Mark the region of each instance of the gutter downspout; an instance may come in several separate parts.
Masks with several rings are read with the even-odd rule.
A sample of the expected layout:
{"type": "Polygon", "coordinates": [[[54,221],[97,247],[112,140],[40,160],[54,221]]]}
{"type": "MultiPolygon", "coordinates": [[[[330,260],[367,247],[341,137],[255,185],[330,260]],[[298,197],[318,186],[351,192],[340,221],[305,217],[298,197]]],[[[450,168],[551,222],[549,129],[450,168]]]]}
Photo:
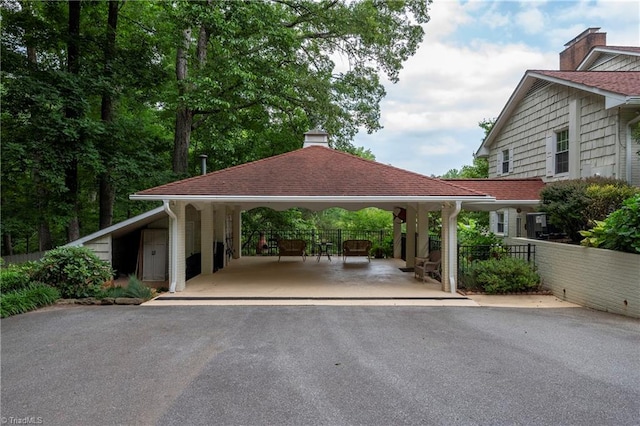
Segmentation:
{"type": "Polygon", "coordinates": [[[448,237],[449,247],[449,274],[450,292],[455,295],[457,288],[456,278],[457,266],[457,217],[461,209],[461,201],[457,200],[454,211],[452,213],[449,217],[449,233],[448,237]],[[451,264],[453,259],[456,259],[455,265],[451,264]],[[451,267],[455,266],[455,268],[451,267]]]}
{"type": "Polygon", "coordinates": [[[170,293],[175,293],[176,289],[177,279],[177,238],[178,236],[177,217],[174,212],[170,209],[169,200],[163,200],[163,205],[165,212],[169,215],[172,224],[171,229],[171,245],[170,249],[171,257],[170,261],[171,263],[170,285],[169,289],[170,293]]]}

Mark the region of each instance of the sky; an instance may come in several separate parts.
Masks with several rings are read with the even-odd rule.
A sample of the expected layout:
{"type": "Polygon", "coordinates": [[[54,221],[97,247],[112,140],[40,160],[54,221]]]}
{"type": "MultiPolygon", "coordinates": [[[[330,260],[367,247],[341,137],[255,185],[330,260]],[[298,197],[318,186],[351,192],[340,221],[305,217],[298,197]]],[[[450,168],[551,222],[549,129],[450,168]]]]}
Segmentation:
{"type": "Polygon", "coordinates": [[[398,83],[385,82],[386,96],[381,105],[381,123],[384,128],[370,135],[363,131],[355,137],[354,144],[371,150],[377,161],[426,175],[440,176],[449,171],[473,163],[473,155],[485,135],[478,122],[497,117],[527,70],[558,70],[560,54],[566,43],[588,28],[597,27],[607,34],[607,44],[614,46],[640,46],[640,0],[556,1],[533,0],[523,1],[489,1],[433,0],[430,10],[430,21],[423,25],[425,35],[419,50],[405,64],[398,83]]]}

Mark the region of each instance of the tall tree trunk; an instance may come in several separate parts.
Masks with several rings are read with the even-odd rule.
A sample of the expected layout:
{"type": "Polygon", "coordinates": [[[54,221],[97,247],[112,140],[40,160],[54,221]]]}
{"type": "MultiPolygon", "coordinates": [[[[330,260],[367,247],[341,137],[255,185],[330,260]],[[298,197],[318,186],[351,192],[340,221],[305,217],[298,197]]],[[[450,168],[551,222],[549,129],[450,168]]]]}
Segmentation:
{"type": "MultiPolygon", "coordinates": [[[[113,184],[110,156],[106,156],[105,170],[99,177],[99,228],[103,229],[111,225],[113,220],[113,209],[115,197],[115,187],[113,184]]],[[[110,0],[108,3],[108,15],[106,37],[104,49],[104,77],[108,80],[113,76],[112,65],[116,55],[116,34],[119,4],[119,0],[110,0]]],[[[112,122],[114,117],[113,95],[108,88],[102,93],[101,112],[101,120],[107,124],[112,122]]]]}
{"type": "MultiPolygon", "coordinates": [[[[70,143],[73,154],[73,158],[67,166],[65,172],[65,183],[68,191],[67,196],[67,204],[70,211],[70,216],[67,229],[67,237],[68,241],[74,241],[80,237],[79,221],[78,216],[79,204],[78,200],[79,194],[78,163],[77,154],[78,140],[74,140],[70,143]]],[[[79,43],[80,21],[80,9],[81,5],[79,0],[70,0],[68,4],[69,13],[68,24],[67,61],[67,71],[75,75],[79,74],[79,58],[80,54],[79,43]]],[[[68,99],[65,111],[65,117],[73,121],[81,116],[76,107],[71,105],[73,99],[68,99]]]]}
{"type": "MultiPolygon", "coordinates": [[[[193,111],[186,105],[180,104],[176,112],[176,121],[174,137],[173,168],[174,173],[181,174],[186,174],[188,165],[188,151],[190,142],[191,128],[193,120],[193,111]]],[[[191,42],[191,29],[185,29],[183,32],[183,41],[182,46],[177,49],[176,62],[176,76],[178,83],[179,97],[183,96],[187,90],[185,81],[188,74],[188,61],[187,54],[189,46],[191,42]]]]}
{"type": "Polygon", "coordinates": [[[9,232],[5,232],[4,234],[3,232],[3,252],[5,256],[9,256],[13,255],[13,251],[11,234],[9,232]]]}
{"type": "MultiPolygon", "coordinates": [[[[194,111],[186,105],[180,105],[176,113],[176,123],[174,139],[173,168],[174,172],[180,174],[186,174],[188,169],[188,154],[189,150],[191,133],[193,129],[193,123],[194,111]]],[[[189,90],[184,81],[187,77],[188,71],[188,61],[187,54],[191,41],[191,29],[187,29],[183,31],[183,45],[177,50],[176,65],[176,76],[179,86],[179,95],[182,96],[189,90]]],[[[205,27],[201,26],[199,30],[198,38],[196,46],[197,68],[201,69],[204,65],[206,61],[207,51],[207,46],[209,35],[205,27]]]]}
{"type": "MultiPolygon", "coordinates": [[[[47,211],[47,200],[49,200],[50,195],[44,179],[42,178],[41,171],[42,158],[40,152],[36,151],[34,158],[34,165],[32,170],[33,178],[33,185],[35,192],[35,208],[38,225],[37,231],[39,251],[49,250],[53,248],[52,238],[49,223],[49,215],[47,211]]],[[[38,69],[37,56],[37,52],[34,46],[28,44],[26,47],[27,51],[27,59],[34,69],[38,69]]],[[[32,14],[32,2],[28,1],[20,1],[21,7],[28,9],[32,14]]],[[[25,40],[31,40],[31,37],[26,37],[25,40]]],[[[27,246],[27,251],[30,249],[27,246]]]]}

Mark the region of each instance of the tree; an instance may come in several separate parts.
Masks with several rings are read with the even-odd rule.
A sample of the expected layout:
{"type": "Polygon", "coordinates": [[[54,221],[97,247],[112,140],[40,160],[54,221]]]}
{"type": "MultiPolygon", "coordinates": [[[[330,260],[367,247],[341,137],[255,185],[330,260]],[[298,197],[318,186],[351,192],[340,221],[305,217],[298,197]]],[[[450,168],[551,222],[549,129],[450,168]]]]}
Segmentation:
{"type": "MultiPolygon", "coordinates": [[[[462,166],[461,170],[455,169],[451,169],[441,176],[443,178],[489,178],[489,167],[487,158],[474,157],[473,161],[473,165],[466,165],[462,166]]],[[[493,126],[495,124],[496,118],[492,119],[485,119],[477,124],[485,131],[485,134],[483,140],[487,137],[493,126]]]]}
{"type": "Polygon", "coordinates": [[[9,253],[17,243],[22,251],[33,247],[21,241],[38,240],[41,251],[109,224],[112,216],[122,219],[136,213],[137,207],[127,199],[128,194],[144,187],[166,182],[172,177],[166,171],[170,160],[169,143],[157,108],[160,90],[168,76],[161,62],[158,47],[165,48],[151,29],[159,16],[152,5],[140,2],[30,2],[6,1],[2,9],[2,127],[2,155],[3,253],[9,253]],[[125,19],[116,34],[118,14],[125,19]],[[100,209],[103,218],[99,224],[100,209]]]}
{"type": "Polygon", "coordinates": [[[429,1],[413,0],[399,2],[280,0],[271,2],[177,2],[165,11],[175,23],[177,96],[174,106],[176,112],[173,163],[174,173],[187,174],[189,152],[205,153],[214,158],[230,158],[233,163],[244,162],[298,148],[303,132],[317,125],[332,134],[334,147],[345,150],[352,148],[351,141],[360,126],[371,132],[379,128],[379,103],[385,93],[378,74],[383,72],[392,82],[396,82],[403,62],[416,51],[423,35],[420,24],[428,21],[427,9],[429,1]],[[349,70],[338,72],[333,59],[336,55],[344,57],[349,64],[349,70]]]}

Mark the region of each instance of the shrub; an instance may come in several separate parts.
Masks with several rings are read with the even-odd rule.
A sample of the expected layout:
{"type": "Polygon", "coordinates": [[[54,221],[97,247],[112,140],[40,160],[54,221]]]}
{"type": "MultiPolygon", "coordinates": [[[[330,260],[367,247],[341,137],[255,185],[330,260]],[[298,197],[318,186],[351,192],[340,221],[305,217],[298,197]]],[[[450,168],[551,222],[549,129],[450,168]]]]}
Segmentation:
{"type": "Polygon", "coordinates": [[[594,177],[592,178],[569,180],[554,182],[545,186],[541,192],[541,211],[548,213],[550,223],[561,229],[572,241],[577,242],[581,240],[580,231],[588,228],[590,222],[605,219],[609,213],[620,208],[623,200],[633,194],[638,192],[638,189],[629,185],[624,181],[611,178],[594,177]]]}
{"type": "Polygon", "coordinates": [[[126,287],[112,287],[108,289],[104,292],[104,297],[111,297],[115,298],[120,297],[124,297],[139,298],[144,300],[148,300],[152,298],[154,294],[153,290],[146,286],[139,280],[135,276],[131,275],[128,282],[126,287]]]}
{"type": "Polygon", "coordinates": [[[539,287],[540,281],[540,277],[527,262],[521,259],[506,257],[502,257],[481,261],[475,262],[470,266],[465,274],[471,288],[482,290],[489,294],[497,294],[513,292],[531,291],[539,287]]]}
{"type": "Polygon", "coordinates": [[[502,246],[502,239],[496,235],[490,232],[488,228],[479,224],[479,222],[470,218],[464,223],[458,223],[458,241],[460,245],[473,246],[502,246]]]}
{"type": "Polygon", "coordinates": [[[0,293],[5,293],[26,288],[29,284],[31,280],[28,272],[23,269],[23,268],[12,265],[6,268],[0,269],[0,293]]]}
{"type": "Polygon", "coordinates": [[[33,282],[27,287],[0,295],[0,317],[4,318],[9,316],[27,312],[34,309],[54,303],[60,296],[59,291],[45,284],[37,282],[33,282]]]}
{"type": "Polygon", "coordinates": [[[101,286],[112,278],[113,271],[108,263],[100,259],[89,249],[82,247],[61,247],[50,251],[45,254],[33,276],[34,279],[58,288],[63,298],[77,298],[94,296],[99,293],[101,286]]]}
{"type": "Polygon", "coordinates": [[[637,194],[624,202],[621,208],[613,212],[603,221],[596,221],[594,227],[588,231],[581,231],[580,234],[585,238],[581,241],[581,245],[597,247],[633,253],[640,253],[640,194],[637,194]]]}

